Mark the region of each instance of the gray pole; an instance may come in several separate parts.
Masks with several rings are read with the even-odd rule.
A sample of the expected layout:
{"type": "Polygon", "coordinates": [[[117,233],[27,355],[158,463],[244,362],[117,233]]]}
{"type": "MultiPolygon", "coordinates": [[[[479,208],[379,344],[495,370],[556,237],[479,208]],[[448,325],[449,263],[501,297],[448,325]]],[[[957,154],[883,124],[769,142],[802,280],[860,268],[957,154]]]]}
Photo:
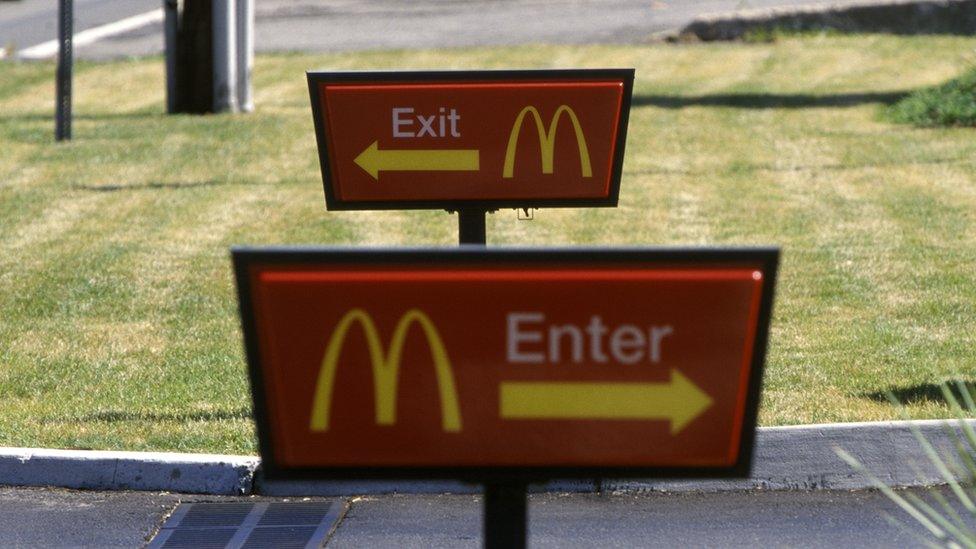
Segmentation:
{"type": "Polygon", "coordinates": [[[59,7],[59,23],[58,27],[59,55],[56,78],[56,141],[71,140],[72,99],[71,94],[72,89],[73,41],[73,0],[60,0],[59,7]]]}
{"type": "Polygon", "coordinates": [[[234,0],[213,0],[213,68],[214,112],[238,112],[236,85],[237,81],[236,72],[237,61],[236,48],[236,30],[234,0]]]}
{"type": "Polygon", "coordinates": [[[177,45],[179,13],[179,0],[163,0],[165,19],[165,28],[164,32],[165,38],[166,97],[167,113],[172,114],[177,113],[177,85],[176,81],[177,61],[177,45]]]}
{"type": "Polygon", "coordinates": [[[236,0],[237,14],[236,20],[237,26],[237,83],[238,106],[241,112],[253,112],[254,108],[253,98],[252,77],[254,54],[254,0],[236,0]]]}

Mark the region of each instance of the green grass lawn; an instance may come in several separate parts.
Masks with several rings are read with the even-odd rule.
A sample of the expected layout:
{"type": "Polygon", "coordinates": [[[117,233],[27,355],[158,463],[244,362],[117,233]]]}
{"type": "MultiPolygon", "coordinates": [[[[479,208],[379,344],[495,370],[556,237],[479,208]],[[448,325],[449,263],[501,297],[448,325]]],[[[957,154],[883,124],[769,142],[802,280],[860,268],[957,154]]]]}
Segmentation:
{"type": "Polygon", "coordinates": [[[783,256],[761,411],[762,425],[893,419],[899,415],[882,396],[890,388],[904,399],[913,418],[948,417],[948,409],[932,388],[943,379],[976,378],[976,133],[971,129],[917,129],[883,122],[877,111],[910,90],[948,80],[974,61],[975,39],[944,37],[870,37],[789,38],[770,44],[609,47],[545,47],[258,57],[255,70],[256,114],[236,116],[165,116],[161,58],[76,67],[74,141],[53,144],[53,65],[0,63],[0,445],[248,453],[256,451],[228,247],[233,244],[455,245],[457,219],[443,212],[325,212],[304,74],[306,69],[636,67],[637,77],[619,208],[541,210],[534,221],[518,221],[513,210],[489,216],[488,244],[728,245],[771,244],[782,246],[783,256]]]}

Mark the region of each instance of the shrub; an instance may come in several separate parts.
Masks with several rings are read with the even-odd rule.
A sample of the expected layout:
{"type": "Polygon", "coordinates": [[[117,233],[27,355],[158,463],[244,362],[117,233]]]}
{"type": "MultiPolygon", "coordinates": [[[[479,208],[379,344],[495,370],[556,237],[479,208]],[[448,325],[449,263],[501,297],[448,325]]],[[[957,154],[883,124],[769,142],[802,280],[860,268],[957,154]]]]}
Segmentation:
{"type": "Polygon", "coordinates": [[[941,85],[916,91],[887,108],[887,115],[892,121],[929,127],[936,126],[976,126],[976,67],[972,67],[961,76],[941,85]]]}

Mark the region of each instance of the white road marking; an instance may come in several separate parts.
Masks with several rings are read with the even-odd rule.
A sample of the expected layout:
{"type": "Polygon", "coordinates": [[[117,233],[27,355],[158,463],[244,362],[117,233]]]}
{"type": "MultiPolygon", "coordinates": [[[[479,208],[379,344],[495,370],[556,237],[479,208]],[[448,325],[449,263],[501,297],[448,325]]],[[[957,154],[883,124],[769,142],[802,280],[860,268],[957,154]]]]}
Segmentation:
{"type": "MultiPolygon", "coordinates": [[[[124,33],[152,24],[164,21],[164,12],[161,8],[76,33],[73,37],[73,47],[81,47],[107,37],[124,33]]],[[[32,60],[48,59],[57,55],[59,48],[59,40],[53,40],[20,50],[16,56],[21,59],[32,60]]]]}

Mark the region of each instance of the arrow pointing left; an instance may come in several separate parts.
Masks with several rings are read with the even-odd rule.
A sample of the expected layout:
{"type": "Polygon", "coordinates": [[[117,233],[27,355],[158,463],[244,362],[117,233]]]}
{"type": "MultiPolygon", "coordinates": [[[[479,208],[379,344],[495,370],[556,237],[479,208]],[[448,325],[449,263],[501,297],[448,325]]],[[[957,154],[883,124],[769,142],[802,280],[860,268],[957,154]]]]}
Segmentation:
{"type": "Polygon", "coordinates": [[[380,172],[385,171],[480,171],[479,151],[475,149],[421,150],[379,150],[378,141],[375,141],[355,158],[354,162],[375,179],[379,179],[380,172]]]}

